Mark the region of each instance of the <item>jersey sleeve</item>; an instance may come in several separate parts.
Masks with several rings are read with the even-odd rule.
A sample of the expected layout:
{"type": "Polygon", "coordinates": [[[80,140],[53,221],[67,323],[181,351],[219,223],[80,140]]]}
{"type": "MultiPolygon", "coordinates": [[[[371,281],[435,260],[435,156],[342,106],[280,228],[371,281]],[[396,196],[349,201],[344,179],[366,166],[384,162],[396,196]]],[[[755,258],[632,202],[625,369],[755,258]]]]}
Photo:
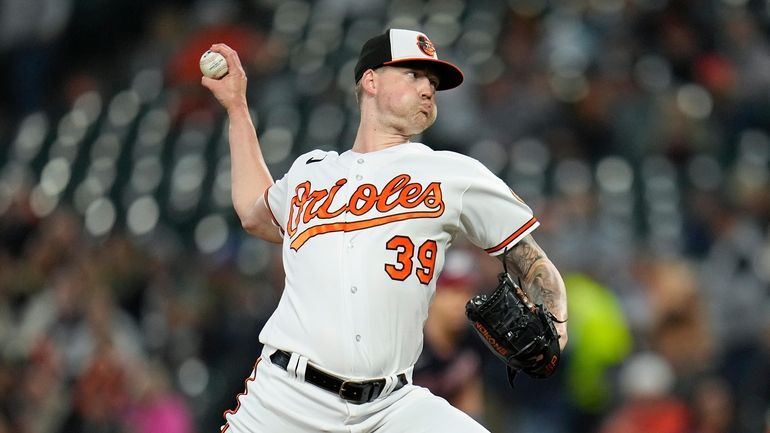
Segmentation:
{"type": "Polygon", "coordinates": [[[539,226],[538,220],[534,217],[531,209],[504,182],[480,163],[474,177],[462,197],[462,209],[460,217],[460,228],[470,241],[482,248],[489,254],[493,256],[501,254],[539,226]]]}
{"type": "Polygon", "coordinates": [[[264,192],[264,201],[271,215],[274,224],[280,229],[282,234],[286,232],[286,224],[288,216],[286,214],[288,208],[287,205],[287,186],[288,182],[287,179],[288,175],[285,175],[279,179],[264,192]]]}

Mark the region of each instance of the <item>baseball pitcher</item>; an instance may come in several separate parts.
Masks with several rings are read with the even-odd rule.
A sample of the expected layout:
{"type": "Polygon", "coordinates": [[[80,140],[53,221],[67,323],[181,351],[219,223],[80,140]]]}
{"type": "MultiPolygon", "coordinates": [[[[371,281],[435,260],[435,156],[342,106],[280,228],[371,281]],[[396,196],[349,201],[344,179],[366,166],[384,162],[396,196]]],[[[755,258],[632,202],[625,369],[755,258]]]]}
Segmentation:
{"type": "Polygon", "coordinates": [[[532,300],[522,312],[539,311],[536,321],[546,317],[552,333],[540,340],[557,344],[526,344],[526,360],[519,359],[524,350],[510,348],[515,335],[533,334],[509,328],[512,308],[500,307],[501,296],[474,300],[474,328],[487,330],[481,337],[510,365],[526,372],[551,371],[567,341],[565,288],[559,273],[530,235],[539,225],[531,210],[508,186],[476,160],[456,153],[435,150],[409,139],[425,131],[437,119],[436,92],[460,86],[464,76],[458,67],[438,58],[435,47],[424,33],[393,28],[364,43],[354,72],[361,117],[358,132],[351,149],[342,153],[314,150],[297,158],[281,179],[274,181],[263,159],[246,100],[246,76],[236,52],[221,43],[210,48],[226,58],[230,73],[220,80],[203,77],[202,81],[227,111],[232,169],[232,200],[246,232],[281,245],[286,277],[281,301],[259,336],[265,347],[233,409],[226,412],[223,432],[346,432],[487,432],[480,424],[424,388],[412,385],[412,369],[422,348],[424,323],[448,246],[461,234],[491,255],[500,256],[532,300]]]}

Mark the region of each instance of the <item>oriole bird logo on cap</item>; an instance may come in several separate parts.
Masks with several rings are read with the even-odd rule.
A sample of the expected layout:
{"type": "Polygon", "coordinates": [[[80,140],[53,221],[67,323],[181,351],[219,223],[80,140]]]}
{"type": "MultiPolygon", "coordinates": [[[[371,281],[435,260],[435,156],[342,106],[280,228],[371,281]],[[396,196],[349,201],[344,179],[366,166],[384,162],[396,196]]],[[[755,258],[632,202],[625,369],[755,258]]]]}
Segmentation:
{"type": "Polygon", "coordinates": [[[432,42],[424,35],[418,35],[417,40],[417,45],[420,50],[427,55],[432,57],[435,56],[436,52],[435,48],[432,42]]]}

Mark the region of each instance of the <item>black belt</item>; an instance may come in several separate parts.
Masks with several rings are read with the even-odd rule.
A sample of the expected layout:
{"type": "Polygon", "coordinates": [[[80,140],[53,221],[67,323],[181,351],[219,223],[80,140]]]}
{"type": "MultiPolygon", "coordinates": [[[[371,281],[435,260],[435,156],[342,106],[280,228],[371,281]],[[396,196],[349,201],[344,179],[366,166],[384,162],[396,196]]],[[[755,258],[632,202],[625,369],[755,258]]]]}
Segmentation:
{"type": "MultiPolygon", "coordinates": [[[[370,402],[378,398],[382,392],[386,383],[385,378],[361,381],[348,381],[330,374],[324,372],[308,364],[305,371],[305,381],[315,385],[323,389],[336,394],[341,398],[355,404],[361,404],[370,402]]],[[[286,370],[290,360],[291,354],[282,350],[276,350],[270,357],[272,363],[286,370]]],[[[402,373],[397,376],[398,382],[393,390],[394,391],[399,389],[408,383],[405,373],[402,373]]]]}

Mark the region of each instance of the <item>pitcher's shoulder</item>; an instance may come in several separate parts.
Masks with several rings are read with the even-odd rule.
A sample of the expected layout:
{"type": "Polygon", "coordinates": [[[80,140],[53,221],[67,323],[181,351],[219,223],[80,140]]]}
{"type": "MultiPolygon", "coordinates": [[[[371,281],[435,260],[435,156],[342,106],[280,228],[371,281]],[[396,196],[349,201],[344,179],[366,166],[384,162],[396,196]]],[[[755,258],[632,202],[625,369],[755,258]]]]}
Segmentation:
{"type": "Polygon", "coordinates": [[[479,160],[464,154],[455,151],[447,150],[435,150],[421,143],[414,143],[419,145],[416,149],[424,154],[436,162],[446,164],[446,169],[461,170],[468,170],[472,172],[475,172],[479,170],[486,170],[486,168],[479,160]]]}

